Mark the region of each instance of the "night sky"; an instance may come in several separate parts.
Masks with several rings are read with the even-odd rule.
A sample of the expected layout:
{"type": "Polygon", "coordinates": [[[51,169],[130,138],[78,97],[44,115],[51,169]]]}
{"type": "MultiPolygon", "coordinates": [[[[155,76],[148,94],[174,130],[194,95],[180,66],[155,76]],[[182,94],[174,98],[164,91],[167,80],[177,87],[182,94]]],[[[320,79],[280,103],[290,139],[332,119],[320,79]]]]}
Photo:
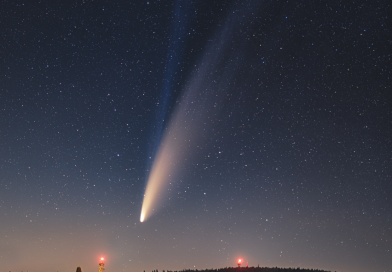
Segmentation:
{"type": "Polygon", "coordinates": [[[70,272],[81,266],[83,272],[98,271],[99,257],[106,257],[106,272],[219,268],[236,266],[237,258],[242,257],[250,266],[315,268],[343,272],[392,271],[392,43],[391,4],[386,1],[289,1],[276,0],[122,1],[85,0],[63,1],[11,1],[3,0],[0,13],[0,272],[70,272]],[[160,176],[164,181],[151,216],[141,224],[140,214],[148,179],[161,149],[166,146],[173,154],[165,160],[167,173],[160,176]]]}

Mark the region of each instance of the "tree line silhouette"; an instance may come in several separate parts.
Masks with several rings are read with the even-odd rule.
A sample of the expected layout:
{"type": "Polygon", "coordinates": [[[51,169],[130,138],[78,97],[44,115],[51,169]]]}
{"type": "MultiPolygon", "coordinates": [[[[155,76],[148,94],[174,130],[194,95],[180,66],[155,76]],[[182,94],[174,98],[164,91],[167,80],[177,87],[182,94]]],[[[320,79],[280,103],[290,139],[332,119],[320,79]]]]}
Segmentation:
{"type": "MultiPolygon", "coordinates": [[[[296,268],[285,268],[271,267],[273,268],[265,267],[237,267],[239,268],[232,267],[226,268],[227,268],[198,270],[198,269],[193,270],[189,269],[185,269],[180,271],[175,271],[167,270],[166,272],[332,272],[330,271],[323,270],[317,269],[307,269],[298,267],[296,268]]],[[[151,272],[158,272],[158,270],[154,270],[151,272]]],[[[161,272],[165,272],[166,271],[164,270],[161,272]]]]}
{"type": "MultiPolygon", "coordinates": [[[[175,271],[167,270],[166,272],[331,272],[331,271],[322,270],[318,269],[307,269],[298,267],[296,268],[285,268],[271,267],[273,268],[265,267],[261,267],[257,266],[259,267],[229,267],[217,269],[206,269],[202,270],[194,269],[195,270],[188,269],[184,269],[179,271],[175,271]]],[[[81,266],[77,266],[76,272],[82,272],[81,266]]],[[[159,272],[157,268],[156,270],[152,270],[152,272],[159,272]]],[[[165,269],[161,271],[165,272],[165,269]]]]}

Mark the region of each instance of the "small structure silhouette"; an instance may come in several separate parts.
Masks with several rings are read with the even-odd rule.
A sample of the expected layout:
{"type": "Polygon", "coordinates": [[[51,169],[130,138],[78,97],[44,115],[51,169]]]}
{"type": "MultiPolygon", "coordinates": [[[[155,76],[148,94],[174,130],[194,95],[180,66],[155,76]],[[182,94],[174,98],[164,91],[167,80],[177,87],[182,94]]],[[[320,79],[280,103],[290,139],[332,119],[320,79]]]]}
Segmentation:
{"type": "Polygon", "coordinates": [[[104,258],[102,257],[100,258],[99,267],[99,272],[104,272],[105,268],[104,265],[105,267],[104,258]]]}

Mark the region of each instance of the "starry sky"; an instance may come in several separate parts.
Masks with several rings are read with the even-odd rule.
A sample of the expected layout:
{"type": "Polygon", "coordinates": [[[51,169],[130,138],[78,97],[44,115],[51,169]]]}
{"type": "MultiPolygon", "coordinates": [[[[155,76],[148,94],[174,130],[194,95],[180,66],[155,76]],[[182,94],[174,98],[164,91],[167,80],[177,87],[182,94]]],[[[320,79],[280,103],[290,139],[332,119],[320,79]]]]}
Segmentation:
{"type": "Polygon", "coordinates": [[[97,271],[99,258],[105,256],[107,271],[140,271],[218,268],[236,266],[236,258],[241,257],[251,266],[315,268],[343,272],[392,271],[392,182],[391,5],[386,1],[370,1],[194,0],[108,1],[104,0],[42,1],[4,1],[0,13],[0,253],[1,271],[60,272],[73,271],[80,265],[84,272],[97,271]],[[165,145],[165,134],[175,137],[170,149],[176,154],[167,161],[170,167],[153,214],[142,224],[139,219],[147,182],[160,148],[165,145]]]}

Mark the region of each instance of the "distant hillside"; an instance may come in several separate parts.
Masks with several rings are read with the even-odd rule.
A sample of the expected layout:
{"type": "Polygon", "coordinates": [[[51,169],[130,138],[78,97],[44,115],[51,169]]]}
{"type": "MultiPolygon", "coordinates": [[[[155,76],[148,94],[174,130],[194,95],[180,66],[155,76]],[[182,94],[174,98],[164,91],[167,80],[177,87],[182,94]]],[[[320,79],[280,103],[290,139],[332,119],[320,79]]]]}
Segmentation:
{"type": "MultiPolygon", "coordinates": [[[[191,270],[191,269],[179,271],[171,271],[167,270],[166,272],[330,272],[332,271],[328,271],[316,269],[290,268],[282,268],[274,267],[270,268],[266,267],[244,267],[236,268],[231,267],[231,268],[210,269],[200,270],[191,270]]],[[[159,272],[156,270],[152,272],[159,272]]]]}

